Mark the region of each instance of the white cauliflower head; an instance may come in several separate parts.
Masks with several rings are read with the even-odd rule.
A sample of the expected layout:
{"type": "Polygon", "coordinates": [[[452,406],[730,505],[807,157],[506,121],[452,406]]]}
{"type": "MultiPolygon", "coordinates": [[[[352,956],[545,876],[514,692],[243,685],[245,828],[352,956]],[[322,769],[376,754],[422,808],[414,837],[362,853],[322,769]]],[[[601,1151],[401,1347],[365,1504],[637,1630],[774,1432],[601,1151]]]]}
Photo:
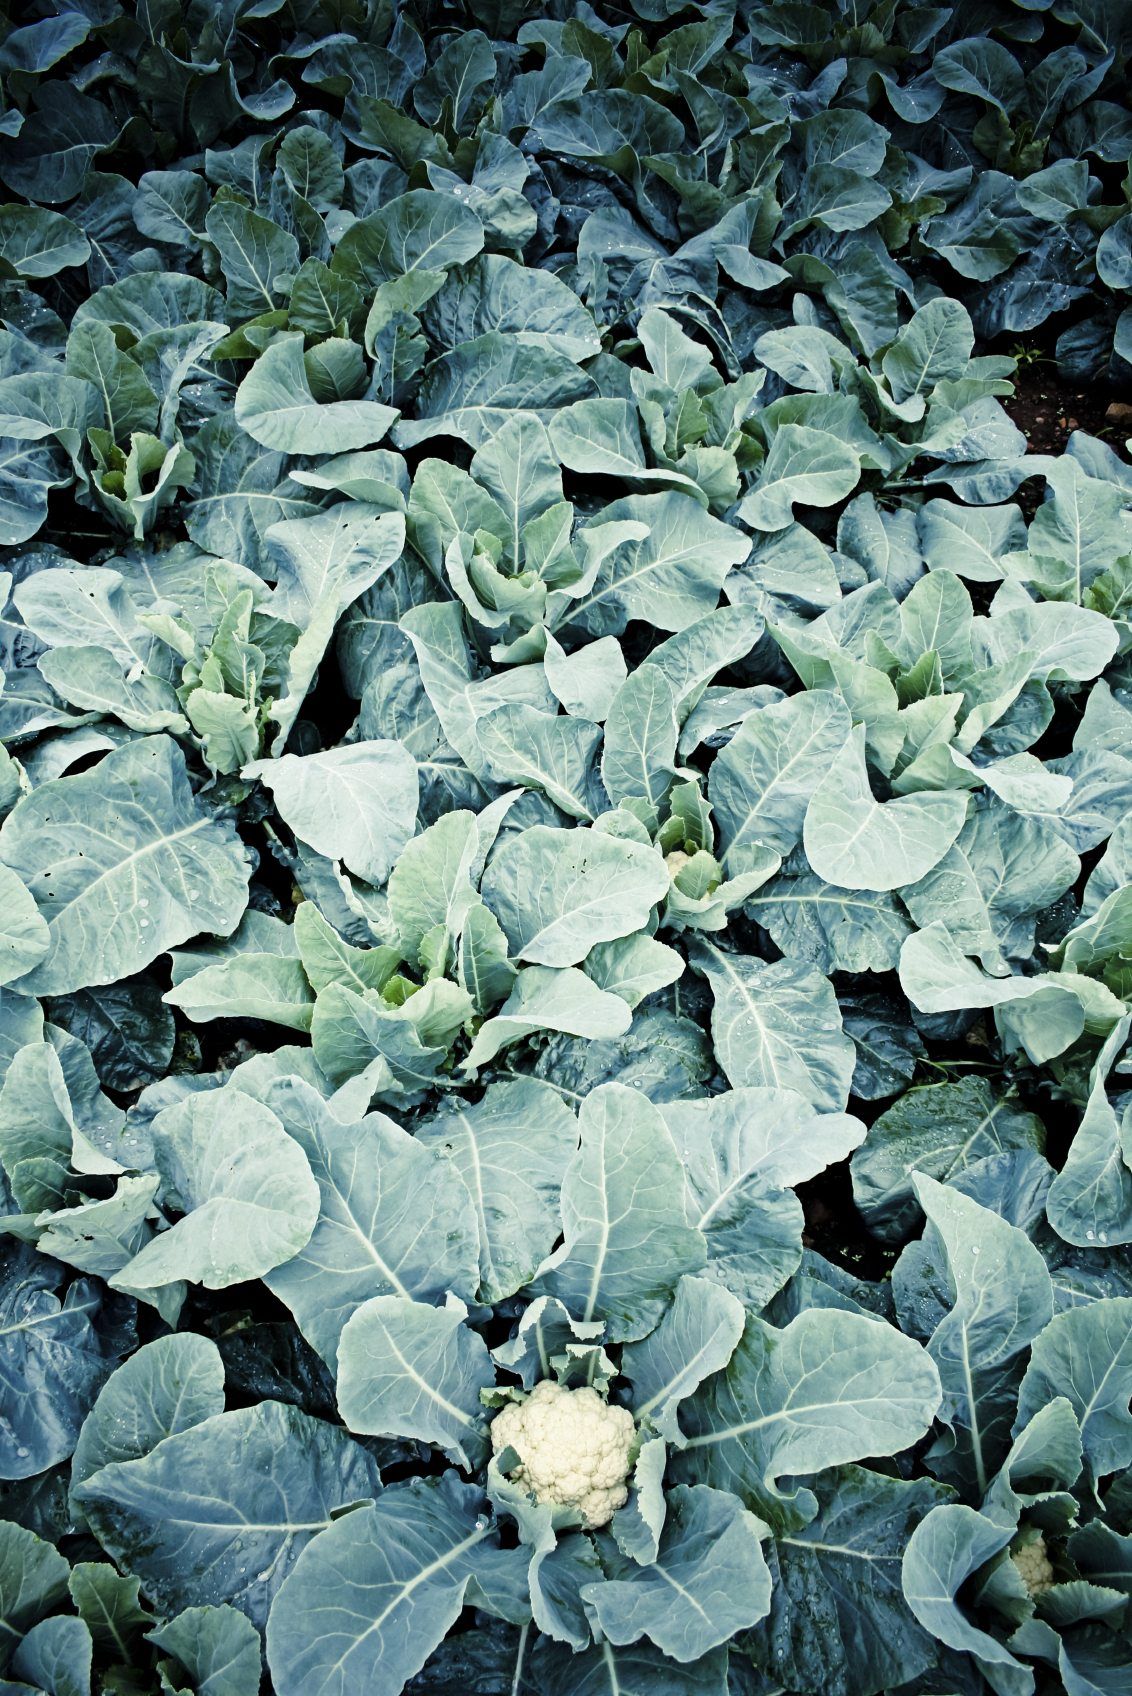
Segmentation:
{"type": "Polygon", "coordinates": [[[1055,1573],[1049,1558],[1044,1538],[1040,1534],[1011,1552],[1011,1559],[1031,1596],[1039,1595],[1053,1587],[1056,1581],[1055,1573]]]}
{"type": "Polygon", "coordinates": [[[628,1498],[627,1479],[635,1436],[634,1418],[627,1409],[608,1403],[591,1387],[570,1388],[549,1379],[537,1383],[524,1399],[505,1405],[492,1422],[491,1435],[494,1454],[510,1448],[519,1456],[519,1464],[510,1473],[511,1480],[530,1492],[539,1503],[578,1509],[588,1530],[605,1525],[628,1498]]]}

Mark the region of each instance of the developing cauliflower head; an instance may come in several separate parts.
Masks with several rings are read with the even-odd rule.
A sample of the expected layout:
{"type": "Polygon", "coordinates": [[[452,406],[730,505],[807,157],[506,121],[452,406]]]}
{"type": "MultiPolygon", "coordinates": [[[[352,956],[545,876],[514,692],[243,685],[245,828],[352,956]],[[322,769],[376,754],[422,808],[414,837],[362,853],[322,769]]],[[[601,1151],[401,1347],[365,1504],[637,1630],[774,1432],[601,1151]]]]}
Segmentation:
{"type": "Polygon", "coordinates": [[[628,1498],[627,1478],[635,1435],[634,1419],[628,1410],[608,1403],[590,1386],[572,1389],[547,1379],[536,1384],[524,1400],[507,1404],[496,1416],[490,1428],[494,1453],[512,1448],[521,1462],[510,1474],[512,1481],[526,1489],[541,1503],[578,1509],[588,1530],[605,1525],[628,1498]]]}
{"type": "Polygon", "coordinates": [[[1038,1595],[1050,1589],[1056,1582],[1055,1573],[1049,1558],[1044,1538],[1039,1535],[1011,1553],[1011,1559],[1031,1596],[1038,1595]]]}

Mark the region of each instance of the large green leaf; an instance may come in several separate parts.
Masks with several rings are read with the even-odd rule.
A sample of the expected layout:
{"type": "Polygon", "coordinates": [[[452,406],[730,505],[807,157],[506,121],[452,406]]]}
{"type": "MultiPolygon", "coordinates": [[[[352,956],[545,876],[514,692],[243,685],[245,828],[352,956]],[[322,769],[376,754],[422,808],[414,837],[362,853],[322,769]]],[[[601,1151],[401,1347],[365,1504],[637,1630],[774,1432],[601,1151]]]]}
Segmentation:
{"type": "Polygon", "coordinates": [[[962,828],[968,804],[964,793],[920,793],[877,803],[870,788],[865,761],[865,726],[857,726],[840,752],[837,761],[810,798],[805,815],[803,839],[811,869],[828,882],[844,888],[886,891],[917,882],[942,860],[962,828]]]}
{"type": "Polygon", "coordinates": [[[90,1406],[116,1360],[114,1347],[123,1348],[111,1329],[112,1313],[98,1328],[104,1300],[94,1279],[74,1279],[61,1297],[54,1292],[61,1279],[49,1260],[19,1253],[8,1261],[0,1305],[0,1473],[7,1479],[32,1478],[70,1456],[90,1406]]]}
{"type": "Polygon", "coordinates": [[[1044,1149],[1045,1129],[1040,1119],[1009,1097],[999,1099],[986,1080],[973,1076],[911,1090],[872,1122],[865,1143],[852,1155],[853,1197],[874,1232],[887,1240],[904,1239],[919,1212],[911,1179],[918,1170],[943,1184],[977,1161],[1013,1149],[1044,1149]]]}
{"type": "Polygon", "coordinates": [[[530,1663],[545,1696],[728,1696],[728,1655],[724,1649],[713,1650],[693,1666],[676,1664],[648,1642],[621,1648],[605,1643],[580,1653],[544,1637],[539,1641],[530,1663]]]}
{"type": "Polygon", "coordinates": [[[929,393],[940,380],[964,376],[973,349],[974,335],[969,315],[958,302],[942,298],[929,301],[915,313],[883,357],[882,368],[896,402],[905,403],[911,398],[929,393]]]}
{"type": "Polygon", "coordinates": [[[544,1030],[592,1040],[618,1037],[630,1029],[631,1012],[623,997],[599,988],[590,977],[578,969],[531,966],[519,972],[509,996],[494,1017],[484,1022],[463,1064],[473,1070],[489,1062],[504,1046],[544,1030]]]}
{"type": "Polygon", "coordinates": [[[680,484],[686,480],[679,473],[647,467],[636,408],[626,399],[609,397],[582,400],[559,410],[549,423],[550,440],[561,462],[571,470],[582,474],[618,476],[641,482],[680,484]]]}
{"type": "Polygon", "coordinates": [[[952,1432],[951,1449],[941,1447],[935,1470],[983,1493],[1009,1447],[1009,1433],[1026,1351],[1048,1323],[1053,1313],[1053,1291],[1045,1263],[1024,1232],[965,1194],[922,1173],[913,1176],[915,1194],[926,1215],[929,1227],[922,1245],[914,1245],[898,1265],[896,1284],[898,1308],[908,1329],[921,1331],[919,1304],[925,1301],[925,1286],[945,1310],[927,1340],[927,1349],[938,1366],[945,1393],[939,1416],[952,1432]]]}
{"type": "Polygon", "coordinates": [[[270,611],[300,628],[301,635],[289,654],[285,692],[269,711],[278,728],[271,752],[278,754],[307,694],[342,612],[397,561],[404,543],[404,517],[364,502],[345,501],[326,511],[304,518],[283,520],[270,526],[264,539],[277,582],[270,611]]]}
{"type": "Polygon", "coordinates": [[[756,1664],[768,1678],[787,1678],[795,1688],[828,1691],[831,1696],[864,1696],[912,1680],[935,1662],[936,1641],[918,1623],[905,1602],[901,1579],[902,1559],[910,1534],[936,1504],[947,1499],[946,1488],[929,1480],[893,1479],[860,1466],[833,1468],[813,1482],[818,1514],[806,1525],[781,1534],[767,1545],[767,1557],[774,1580],[769,1617],[743,1640],[756,1664]]]}
{"type": "Polygon", "coordinates": [[[1060,1053],[1076,1041],[1084,1029],[1106,1037],[1124,1017],[1124,1004],[1100,981],[1078,973],[1048,972],[1028,976],[1017,972],[997,978],[983,973],[963,953],[941,920],[907,938],[901,950],[900,983],[912,1004],[925,1013],[993,1007],[1001,1026],[1010,1034],[1011,1046],[1022,1046],[1038,1065],[1060,1053]]]}
{"type": "Polygon", "coordinates": [[[658,810],[677,776],[675,764],[678,729],[675,691],[663,672],[654,666],[643,666],[629,676],[615,695],[606,717],[601,767],[602,781],[610,800],[617,804],[627,800],[639,800],[658,810]]]}
{"type": "Polygon", "coordinates": [[[303,336],[297,333],[282,335],[260,356],[238,388],[235,401],[235,418],[247,434],[262,445],[286,453],[335,453],[366,447],[382,439],[397,416],[397,410],[368,400],[343,399],[320,403],[313,391],[303,355],[303,336]]]}
{"type": "Polygon", "coordinates": [[[989,806],[971,814],[953,844],[930,872],[902,893],[914,921],[923,928],[938,918],[946,922],[953,937],[969,953],[977,953],[987,969],[1000,970],[1008,958],[1025,959],[1033,952],[1035,918],[1062,896],[1077,878],[1081,864],[1076,854],[1049,824],[1039,818],[1022,817],[1004,807],[989,806]]]}
{"type": "Polygon", "coordinates": [[[1111,1297],[1060,1312],[1035,1341],[1019,1398],[1018,1429],[1053,1396],[1067,1397],[1078,1418],[1086,1460],[1095,1479],[1122,1470],[1132,1462],[1132,1413],[1128,1407],[1132,1392],[1132,1297],[1111,1297]]]}
{"type": "Polygon", "coordinates": [[[205,930],[225,935],[235,928],[245,904],[249,867],[236,833],[193,795],[181,749],[163,736],[136,741],[107,755],[95,769],[53,780],[20,801],[0,830],[0,858],[26,882],[50,931],[48,953],[20,983],[34,993],[55,994],[115,980],[140,969],[166,950],[205,930]]]}
{"type": "Polygon", "coordinates": [[[675,1486],[668,1495],[665,1525],[656,1561],[635,1568],[628,1562],[608,1580],[584,1586],[581,1597],[592,1611],[605,1637],[617,1646],[648,1638],[670,1657],[682,1663],[695,1661],[736,1633],[755,1624],[770,1607],[771,1579],[761,1547],[762,1525],[731,1493],[702,1486],[675,1486]]]}
{"type": "MultiPolygon", "coordinates": [[[[450,275],[443,288],[423,309],[423,320],[440,345],[450,348],[475,339],[492,330],[516,333],[529,344],[555,348],[579,362],[601,351],[601,338],[593,318],[570,287],[552,271],[521,265],[511,258],[495,252],[483,254],[450,275]]],[[[555,444],[563,463],[569,462],[555,444]]]]}
{"type": "Polygon", "coordinates": [[[800,839],[809,801],[827,778],[850,733],[850,717],[841,699],[830,691],[812,690],[751,712],[711,766],[708,791],[719,825],[726,866],[732,874],[742,870],[754,849],[767,848],[786,855],[800,839]]]}
{"type": "Polygon", "coordinates": [[[709,1379],[681,1412],[684,1441],[676,1459],[678,1475],[733,1490],[779,1529],[793,1529],[807,1522],[815,1508],[812,1493],[800,1486],[787,1493],[779,1489],[780,1478],[797,1479],[846,1462],[897,1452],[919,1440],[929,1428],[940,1403],[940,1382],[934,1363],[919,1345],[887,1324],[855,1313],[816,1308],[803,1312],[781,1331],[752,1315],[727,1369],[709,1379]]]}
{"type": "Polygon", "coordinates": [[[375,1296],[356,1309],[343,1327],[337,1350],[338,1406],[347,1428],[354,1432],[408,1438],[438,1447],[467,1471],[482,1463],[488,1449],[487,1424],[479,1394],[494,1385],[495,1372],[483,1339],[463,1322],[467,1314],[458,1303],[438,1308],[400,1295],[375,1296]]]}
{"type": "Polygon", "coordinates": [[[473,1013],[471,997],[463,987],[438,976],[403,1001],[392,1001],[373,991],[358,992],[343,983],[332,983],[317,997],[311,1028],[315,1057],[326,1076],[340,1085],[374,1065],[373,1087],[394,1094],[422,1089],[434,1084],[456,1037],[473,1013]]]}
{"type": "Polygon", "coordinates": [[[167,1437],[140,1459],[108,1463],[78,1486],[75,1493],[91,1527],[108,1553],[141,1579],[143,1592],[165,1612],[201,1603],[233,1603],[262,1626],[277,1591],[306,1544],[342,1510],[375,1495],[378,1471],[370,1455],[338,1428],[278,1401],[266,1400],[244,1408],[221,1413],[167,1437]]]}
{"type": "Polygon", "coordinates": [[[399,448],[411,448],[438,435],[452,435],[478,449],[484,447],[517,411],[548,418],[554,409],[593,392],[593,381],[565,354],[546,347],[528,345],[519,335],[493,330],[442,355],[427,368],[418,398],[416,419],[404,419],[394,428],[393,439],[399,448]]]}
{"type": "Polygon", "coordinates": [[[790,523],[794,502],[815,507],[832,506],[852,492],[860,476],[860,458],[854,449],[828,432],[796,424],[783,424],[775,433],[755,487],[740,505],[740,516],[755,529],[775,532],[790,523]]]}
{"type": "Polygon", "coordinates": [[[277,760],[256,762],[245,769],[244,776],[257,776],[271,792],[280,815],[304,842],[329,858],[339,860],[368,883],[382,885],[413,832],[417,812],[418,784],[416,761],[398,742],[364,741],[309,755],[284,754],[277,760]]]}
{"type": "Polygon", "coordinates": [[[550,966],[570,966],[582,961],[595,944],[641,929],[653,908],[668,893],[669,875],[659,856],[641,844],[600,833],[535,826],[505,840],[492,859],[481,884],[482,895],[502,925],[515,959],[550,966]]]}
{"type": "Polygon", "coordinates": [[[748,557],[749,541],[740,533],[704,512],[698,503],[675,491],[658,494],[629,496],[601,509],[590,529],[597,531],[607,525],[631,524],[645,527],[647,533],[636,531],[637,540],[626,540],[602,562],[593,585],[569,604],[568,622],[580,623],[594,635],[620,632],[630,618],[640,618],[665,631],[680,631],[716,607],[721,587],[730,570],[748,557]]]}
{"type": "Polygon", "coordinates": [[[318,1217],[319,1191],[305,1156],[270,1110],[234,1087],[198,1094],[163,1110],[153,1123],[154,1158],[162,1180],[165,1206],[184,1215],[169,1230],[156,1236],[118,1275],[116,1282],[127,1289],[153,1289],[183,1279],[217,1290],[261,1276],[296,1255],[308,1242],[318,1217]]]}
{"type": "Polygon", "coordinates": [[[295,237],[272,220],[233,200],[216,200],[205,218],[205,228],[209,239],[217,249],[228,287],[228,309],[234,321],[269,312],[279,305],[283,290],[282,278],[292,278],[299,265],[299,245],[295,237]]]}
{"type": "Polygon", "coordinates": [[[177,1663],[184,1668],[199,1696],[257,1696],[262,1674],[262,1652],[259,1633],[245,1616],[227,1604],[190,1607],[149,1633],[148,1640],[175,1657],[177,1663]]]}
{"type": "Polygon", "coordinates": [[[712,1035],[720,1065],[732,1086],[783,1087],[796,1092],[822,1110],[841,1111],[847,1100],[855,1063],[853,1041],[845,1034],[832,984],[820,973],[785,960],[770,965],[752,956],[727,952],[702,941],[695,946],[694,962],[707,978],[713,994],[712,1035]]]}
{"type": "Polygon", "coordinates": [[[468,1595],[483,1603],[497,1585],[508,1585],[508,1569],[524,1559],[518,1550],[509,1555],[490,1545],[491,1530],[476,1487],[460,1483],[452,1471],[439,1480],[414,1480],[389,1486],[374,1505],[344,1516],[306,1550],[273,1608],[267,1631],[267,1656],[276,1690],[287,1696],[396,1696],[424,1663],[456,1619],[468,1595]]]}
{"type": "Polygon", "coordinates": [[[476,886],[480,880],[487,855],[506,810],[505,801],[476,815],[462,808],[442,816],[409,843],[390,879],[388,895],[390,914],[405,958],[417,957],[426,934],[439,926],[454,943],[477,899],[476,886]]]}
{"type": "Polygon", "coordinates": [[[737,1088],[705,1099],[671,1102],[661,1112],[676,1142],[685,1170],[689,1221],[705,1234],[709,1274],[750,1308],[762,1308],[801,1262],[803,1216],[800,1205],[784,1191],[843,1159],[864,1138],[864,1125],[847,1113],[816,1111],[803,1094],[788,1087],[737,1088]]]}
{"type": "Polygon", "coordinates": [[[13,1656],[10,1671],[25,1682],[23,1688],[43,1689],[50,1696],[90,1696],[93,1651],[91,1632],[83,1620],[72,1616],[57,1616],[40,1622],[28,1631],[13,1656]]]}
{"type": "Polygon", "coordinates": [[[490,1084],[478,1104],[457,1106],[415,1126],[416,1140],[444,1157],[458,1173],[473,1204],[478,1226],[480,1270],[479,1300],[493,1303],[503,1300],[528,1282],[554,1245],[560,1229],[559,1196],[564,1174],[577,1146],[578,1132],[575,1116],[552,1089],[532,1079],[516,1079],[490,1084]]]}
{"type": "Polygon", "coordinates": [[[66,365],[69,374],[85,380],[92,385],[100,397],[105,425],[116,442],[124,442],[132,431],[153,431],[158,421],[158,400],[137,361],[119,349],[111,326],[96,320],[88,320],[76,326],[68,339],[66,365]]]}
{"type": "Polygon", "coordinates": [[[28,1627],[59,1604],[66,1595],[69,1567],[65,1558],[48,1542],[15,1521],[0,1521],[0,1660],[7,1661],[28,1627]]]}
{"type": "Polygon", "coordinates": [[[681,1169],[673,1139],[657,1109],[645,1097],[619,1084],[607,1084],[589,1094],[579,1115],[581,1146],[566,1172],[562,1187],[563,1245],[543,1264],[537,1289],[555,1297],[582,1320],[605,1319],[610,1338],[630,1341],[646,1334],[660,1317],[666,1298],[681,1275],[704,1265],[705,1245],[701,1231],[686,1222],[681,1169]]]}
{"type": "MultiPolygon", "coordinates": [[[[1013,1669],[1019,1666],[1012,1654],[994,1636],[973,1623],[959,1602],[959,1592],[969,1578],[1009,1543],[1013,1532],[966,1505],[946,1503],[934,1509],[912,1533],[902,1564],[902,1581],[906,1602],[918,1621],[928,1632],[953,1649],[978,1656],[982,1662],[1013,1669]]],[[[1018,1680],[1017,1689],[1029,1689],[1029,1681],[1018,1680]]]]}
{"type": "Polygon", "coordinates": [[[910,932],[909,922],[892,893],[841,889],[807,873],[796,877],[771,878],[751,899],[748,910],[787,957],[812,965],[829,976],[834,972],[889,971],[897,967],[902,943],[910,932]]]}
{"type": "Polygon", "coordinates": [[[538,133],[544,147],[586,159],[608,160],[611,156],[620,160],[628,150],[646,154],[679,150],[684,137],[680,121],[657,102],[621,89],[598,89],[578,99],[560,99],[538,122],[538,133]]]}
{"type": "Polygon", "coordinates": [[[295,1077],[281,1079],[267,1090],[267,1101],[308,1162],[320,1194],[318,1220],[308,1242],[284,1264],[267,1273],[266,1283],[291,1309],[305,1336],[332,1365],[342,1327],[361,1304],[383,1293],[424,1301],[440,1301],[447,1290],[473,1297],[479,1275],[476,1220],[464,1184],[448,1164],[380,1112],[350,1122],[338,1117],[310,1085],[295,1077]]]}
{"type": "Polygon", "coordinates": [[[1067,1242],[1083,1247],[1097,1243],[1103,1246],[1132,1240],[1132,1170],[1126,1157],[1128,1142],[1128,1105],[1110,1102],[1106,1085],[1107,1072],[1126,1041],[1129,1021],[1126,1016],[1115,1026],[1096,1059],[1083,1114],[1063,1164],[1052,1182],[1047,1202],[1047,1215],[1056,1232],[1067,1242]]]}
{"type": "Polygon", "coordinates": [[[474,212],[457,197],[418,189],[389,200],[378,211],[352,225],[335,251],[334,269],[363,283],[395,278],[415,270],[437,270],[472,259],[483,247],[483,226],[474,212]]]}
{"type": "Polygon", "coordinates": [[[29,540],[41,527],[47,516],[49,491],[70,481],[61,458],[49,444],[6,437],[0,434],[0,545],[13,546],[29,540]]]}
{"type": "Polygon", "coordinates": [[[622,1369],[633,1385],[633,1412],[638,1421],[648,1420],[659,1432],[677,1438],[680,1430],[675,1419],[676,1408],[710,1375],[726,1366],[743,1331],[744,1307],[734,1295],[704,1277],[683,1276],[677,1285],[673,1300],[656,1329],[640,1342],[628,1345],[622,1355],[622,1369]]]}
{"type": "Polygon", "coordinates": [[[137,1459],[149,1453],[163,1439],[224,1411],[224,1365],[214,1342],[194,1333],[173,1333],[144,1345],[109,1376],[85,1421],[72,1460],[72,1485],[76,1486],[108,1464],[137,1459]]]}
{"type": "Polygon", "coordinates": [[[90,243],[80,228],[62,214],[39,207],[10,203],[0,208],[0,257],[17,275],[38,278],[49,277],[64,269],[84,263],[90,254],[90,243]]]}
{"type": "Polygon", "coordinates": [[[0,982],[5,984],[24,975],[40,961],[47,952],[51,941],[49,927],[21,879],[6,866],[0,866],[0,965],[0,982]]]}
{"type": "Polygon", "coordinates": [[[181,979],[163,998],[167,1005],[181,1010],[194,1023],[223,1018],[253,1018],[307,1032],[311,1028],[314,996],[299,960],[250,951],[240,952],[181,979]]]}
{"type": "Polygon", "coordinates": [[[580,718],[549,713],[521,703],[503,705],[485,713],[475,721],[475,735],[485,763],[485,774],[498,783],[518,785],[541,792],[568,816],[588,821],[604,810],[607,798],[594,765],[594,755],[602,740],[600,729],[580,718]]]}

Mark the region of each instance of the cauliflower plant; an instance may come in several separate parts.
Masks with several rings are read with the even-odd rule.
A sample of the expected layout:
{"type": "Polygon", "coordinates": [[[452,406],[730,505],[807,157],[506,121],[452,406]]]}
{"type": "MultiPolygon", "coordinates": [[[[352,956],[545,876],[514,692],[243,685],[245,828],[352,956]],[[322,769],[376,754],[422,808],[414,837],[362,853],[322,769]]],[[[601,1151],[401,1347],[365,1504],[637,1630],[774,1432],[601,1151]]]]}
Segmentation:
{"type": "Polygon", "coordinates": [[[544,1504],[578,1509],[588,1530],[604,1526],[628,1498],[627,1480],[636,1433],[632,1414],[625,1408],[609,1404],[591,1387],[570,1388],[548,1379],[537,1383],[526,1397],[503,1407],[492,1423],[491,1435],[494,1454],[510,1448],[518,1455],[520,1463],[509,1477],[544,1504]]]}
{"type": "Polygon", "coordinates": [[[1031,1596],[1036,1596],[1052,1588],[1056,1581],[1054,1570],[1049,1559],[1045,1539],[1040,1534],[1011,1553],[1011,1559],[1031,1596]]]}

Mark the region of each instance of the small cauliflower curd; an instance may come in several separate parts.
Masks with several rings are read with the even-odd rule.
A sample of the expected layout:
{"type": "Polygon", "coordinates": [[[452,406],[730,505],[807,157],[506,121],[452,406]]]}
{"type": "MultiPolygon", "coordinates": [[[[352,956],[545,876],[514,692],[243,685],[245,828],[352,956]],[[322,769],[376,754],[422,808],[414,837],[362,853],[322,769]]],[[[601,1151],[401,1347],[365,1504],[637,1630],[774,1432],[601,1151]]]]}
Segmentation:
{"type": "Polygon", "coordinates": [[[1049,1559],[1044,1537],[1039,1535],[1012,1552],[1011,1559],[1031,1596],[1039,1595],[1053,1587],[1056,1581],[1054,1570],[1049,1559]]]}
{"type": "Polygon", "coordinates": [[[628,1498],[627,1479],[635,1436],[634,1418],[627,1409],[607,1403],[592,1387],[570,1388],[547,1379],[536,1384],[525,1399],[505,1405],[492,1422],[491,1435],[494,1454],[510,1448],[519,1456],[519,1464],[510,1473],[511,1480],[530,1492],[539,1503],[578,1509],[588,1530],[604,1526],[628,1498]]]}

